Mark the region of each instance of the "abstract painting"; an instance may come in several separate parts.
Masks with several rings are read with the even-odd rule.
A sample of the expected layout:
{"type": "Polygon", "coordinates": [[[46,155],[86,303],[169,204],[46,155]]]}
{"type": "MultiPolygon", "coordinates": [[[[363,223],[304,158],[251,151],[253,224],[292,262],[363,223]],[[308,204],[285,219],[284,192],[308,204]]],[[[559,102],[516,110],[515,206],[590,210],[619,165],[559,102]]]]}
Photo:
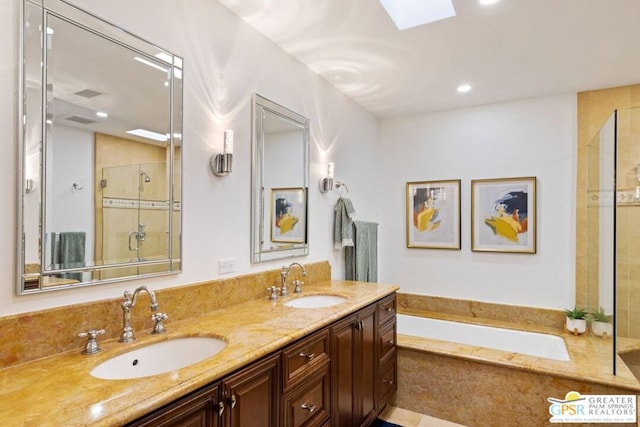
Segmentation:
{"type": "Polygon", "coordinates": [[[472,202],[472,251],[531,253],[536,253],[536,177],[523,177],[521,178],[512,178],[472,180],[471,184],[472,202]]]}
{"type": "Polygon", "coordinates": [[[460,180],[446,180],[438,181],[406,182],[406,244],[408,248],[449,249],[461,249],[460,226],[460,180]]]}
{"type": "Polygon", "coordinates": [[[306,230],[306,192],[304,188],[273,188],[271,191],[271,241],[276,242],[304,243],[306,230]]]}

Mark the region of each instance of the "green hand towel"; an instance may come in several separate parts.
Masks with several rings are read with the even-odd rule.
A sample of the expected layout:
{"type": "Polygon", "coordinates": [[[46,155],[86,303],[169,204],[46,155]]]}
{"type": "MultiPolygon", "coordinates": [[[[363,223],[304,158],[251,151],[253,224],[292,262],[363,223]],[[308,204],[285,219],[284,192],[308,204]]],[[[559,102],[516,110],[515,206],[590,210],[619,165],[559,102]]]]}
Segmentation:
{"type": "Polygon", "coordinates": [[[353,235],[353,219],[355,216],[355,211],[351,199],[340,197],[337,202],[334,211],[334,245],[335,249],[341,249],[345,247],[354,246],[353,235]]]}
{"type": "Polygon", "coordinates": [[[377,232],[378,224],[373,222],[354,221],[355,237],[355,246],[345,248],[345,279],[368,282],[377,282],[377,232]]]}

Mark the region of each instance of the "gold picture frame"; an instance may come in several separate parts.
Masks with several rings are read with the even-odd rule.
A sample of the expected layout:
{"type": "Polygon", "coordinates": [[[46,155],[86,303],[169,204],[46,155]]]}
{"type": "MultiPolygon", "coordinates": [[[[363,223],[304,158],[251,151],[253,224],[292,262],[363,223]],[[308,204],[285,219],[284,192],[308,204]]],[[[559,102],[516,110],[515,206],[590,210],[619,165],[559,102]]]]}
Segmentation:
{"type": "Polygon", "coordinates": [[[295,187],[291,188],[271,188],[271,217],[270,238],[272,242],[297,243],[304,243],[306,240],[306,232],[307,200],[305,188],[301,187],[295,187]]]}
{"type": "Polygon", "coordinates": [[[500,252],[536,254],[537,219],[536,200],[536,177],[519,177],[514,178],[479,179],[471,181],[471,237],[472,251],[485,252],[500,252]]]}
{"type": "Polygon", "coordinates": [[[407,248],[445,249],[461,250],[461,231],[460,196],[461,180],[424,181],[406,182],[406,242],[407,248]]]}

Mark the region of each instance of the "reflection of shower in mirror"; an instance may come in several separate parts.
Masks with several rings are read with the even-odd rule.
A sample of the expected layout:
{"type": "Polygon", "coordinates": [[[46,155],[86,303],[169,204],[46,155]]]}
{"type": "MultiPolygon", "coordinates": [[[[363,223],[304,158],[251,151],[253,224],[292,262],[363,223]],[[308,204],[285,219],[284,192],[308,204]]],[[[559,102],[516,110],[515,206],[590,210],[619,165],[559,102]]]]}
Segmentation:
{"type": "Polygon", "coordinates": [[[147,183],[151,182],[151,179],[147,173],[143,171],[140,171],[140,175],[144,177],[144,182],[147,183]]]}

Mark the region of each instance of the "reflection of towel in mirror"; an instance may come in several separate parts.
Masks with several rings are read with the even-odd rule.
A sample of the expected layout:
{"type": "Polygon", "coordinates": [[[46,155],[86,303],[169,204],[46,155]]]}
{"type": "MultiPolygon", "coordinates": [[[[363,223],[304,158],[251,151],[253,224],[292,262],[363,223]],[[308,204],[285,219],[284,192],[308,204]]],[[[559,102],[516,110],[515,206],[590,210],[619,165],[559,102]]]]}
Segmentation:
{"type": "MultiPolygon", "coordinates": [[[[53,264],[58,266],[63,269],[85,267],[85,248],[86,232],[62,232],[60,233],[52,233],[56,235],[52,240],[52,245],[58,245],[58,247],[52,251],[53,255],[53,264]]],[[[61,277],[81,281],[82,279],[82,273],[64,273],[61,277]]]]}
{"type": "Polygon", "coordinates": [[[334,211],[334,245],[335,249],[341,249],[350,246],[354,246],[353,235],[353,220],[355,216],[355,212],[351,200],[348,198],[340,197],[336,203],[334,211]]]}
{"type": "Polygon", "coordinates": [[[378,224],[373,222],[354,221],[355,247],[347,247],[345,250],[345,279],[370,282],[377,282],[377,232],[378,224]]]}

